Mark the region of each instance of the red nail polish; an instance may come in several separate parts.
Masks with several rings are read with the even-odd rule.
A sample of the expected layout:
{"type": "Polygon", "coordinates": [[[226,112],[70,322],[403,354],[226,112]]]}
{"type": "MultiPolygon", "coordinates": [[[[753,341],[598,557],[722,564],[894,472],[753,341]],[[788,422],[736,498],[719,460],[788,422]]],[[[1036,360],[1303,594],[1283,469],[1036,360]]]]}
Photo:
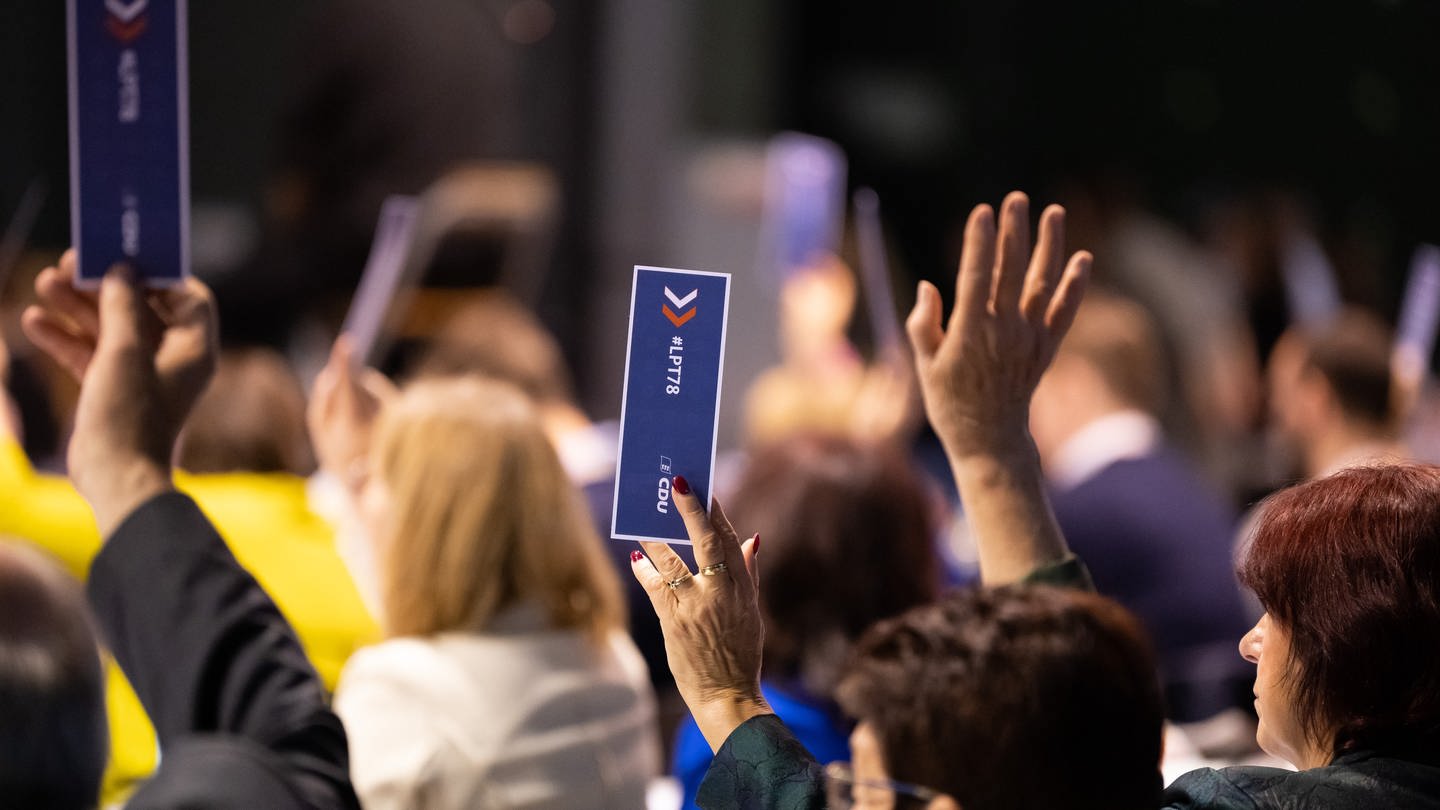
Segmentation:
{"type": "Polygon", "coordinates": [[[644,559],[644,555],[640,550],[635,550],[631,552],[630,558],[632,562],[638,562],[644,559]]]}
{"type": "Polygon", "coordinates": [[[758,533],[753,537],[752,546],[752,554],[757,554],[760,546],[760,536],[758,533]]]}
{"type": "Polygon", "coordinates": [[[686,479],[681,475],[676,475],[673,480],[673,484],[675,491],[682,495],[689,495],[691,491],[690,487],[686,479]]]}

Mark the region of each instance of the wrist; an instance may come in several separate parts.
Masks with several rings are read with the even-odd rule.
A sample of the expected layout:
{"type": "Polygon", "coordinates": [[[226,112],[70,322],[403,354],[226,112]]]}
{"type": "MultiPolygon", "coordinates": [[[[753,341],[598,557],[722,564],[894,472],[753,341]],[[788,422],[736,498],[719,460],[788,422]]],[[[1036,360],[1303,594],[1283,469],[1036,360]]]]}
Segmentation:
{"type": "Polygon", "coordinates": [[[752,690],[727,690],[708,696],[704,699],[689,702],[695,720],[712,751],[718,751],[728,737],[741,725],[756,716],[774,713],[757,686],[752,690]]]}
{"type": "Polygon", "coordinates": [[[114,465],[101,478],[95,479],[78,476],[74,479],[76,487],[92,508],[101,537],[107,539],[120,524],[137,508],[157,495],[174,490],[169,468],[150,460],[138,459],[129,463],[114,465]]]}

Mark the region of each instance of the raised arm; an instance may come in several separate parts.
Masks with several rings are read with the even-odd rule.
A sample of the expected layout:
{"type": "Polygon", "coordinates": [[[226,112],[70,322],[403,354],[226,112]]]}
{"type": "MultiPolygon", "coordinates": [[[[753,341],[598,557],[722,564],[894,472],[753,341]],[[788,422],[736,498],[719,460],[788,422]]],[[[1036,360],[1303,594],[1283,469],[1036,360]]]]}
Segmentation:
{"type": "Polygon", "coordinates": [[[1038,243],[1031,249],[1028,198],[1014,191],[1002,205],[998,238],[993,210],[987,205],[976,206],[969,217],[956,284],[956,305],[943,326],[940,292],[929,282],[920,282],[916,302],[906,324],[914,354],[927,416],[945,448],[978,549],[983,582],[994,585],[1021,580],[1046,566],[1063,562],[1070,556],[1046,497],[1038,456],[1027,426],[1031,396],[1077,312],[1093,259],[1083,250],[1065,260],[1063,207],[1051,205],[1041,215],[1038,243]]]}
{"type": "Polygon", "coordinates": [[[238,564],[200,509],[172,487],[170,462],[178,432],[213,372],[217,348],[216,310],[208,289],[195,280],[170,290],[145,292],[123,271],[111,271],[96,295],[73,289],[74,257],[69,253],[58,268],[47,269],[36,281],[41,304],[26,311],[23,323],[32,340],[81,381],[75,428],[67,453],[71,479],[93,509],[106,544],[92,566],[88,592],[103,635],[154,723],[163,749],[160,772],[133,799],[137,807],[256,806],[287,808],[358,807],[349,778],[344,728],[327,706],[323,689],[292,630],[268,596],[238,564]]]}

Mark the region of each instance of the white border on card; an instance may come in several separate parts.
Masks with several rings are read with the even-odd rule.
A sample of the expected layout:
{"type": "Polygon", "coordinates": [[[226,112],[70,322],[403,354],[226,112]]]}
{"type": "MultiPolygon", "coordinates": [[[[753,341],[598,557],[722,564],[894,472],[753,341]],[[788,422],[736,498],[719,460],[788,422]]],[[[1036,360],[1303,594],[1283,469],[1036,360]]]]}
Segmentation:
{"type": "MultiPolygon", "coordinates": [[[[725,298],[722,316],[722,327],[715,393],[715,416],[712,428],[712,442],[708,480],[710,495],[714,497],[715,481],[714,474],[725,361],[725,355],[728,333],[728,315],[732,276],[728,273],[639,265],[635,265],[632,277],[631,307],[627,332],[626,363],[622,393],[622,411],[620,417],[620,430],[616,465],[615,484],[612,502],[611,539],[694,545],[689,539],[680,540],[647,536],[616,534],[616,522],[620,500],[620,488],[629,383],[636,300],[638,289],[638,273],[642,270],[725,278],[725,298]]],[[[710,504],[701,504],[708,514],[710,504]]]]}
{"type": "Polygon", "coordinates": [[[77,0],[67,0],[67,42],[68,92],[70,176],[71,245],[76,252],[78,280],[78,268],[83,267],[80,238],[81,229],[79,135],[80,121],[78,115],[78,81],[77,0]]]}
{"type": "Polygon", "coordinates": [[[182,284],[191,274],[191,214],[189,84],[188,59],[188,0],[176,0],[177,119],[179,193],[180,271],[179,277],[170,286],[182,284]]]}

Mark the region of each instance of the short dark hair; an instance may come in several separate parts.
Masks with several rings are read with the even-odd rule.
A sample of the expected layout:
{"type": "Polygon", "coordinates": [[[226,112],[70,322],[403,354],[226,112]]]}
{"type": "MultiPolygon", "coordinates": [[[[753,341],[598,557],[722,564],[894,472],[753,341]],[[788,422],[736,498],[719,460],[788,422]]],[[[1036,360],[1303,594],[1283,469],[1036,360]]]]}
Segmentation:
{"type": "Polygon", "coordinates": [[[1387,749],[1440,745],[1440,600],[1440,466],[1405,464],[1353,468],[1280,491],[1266,501],[1239,576],[1290,637],[1290,671],[1298,719],[1312,740],[1336,753],[1354,749],[1387,749]]]}
{"type": "Polygon", "coordinates": [[[455,376],[474,374],[510,383],[538,404],[575,403],[571,375],[558,341],[533,312],[511,294],[501,289],[486,289],[471,296],[445,323],[416,364],[413,376],[455,376]]]}
{"type": "Polygon", "coordinates": [[[845,711],[875,729],[889,776],[904,782],[925,785],[950,795],[966,810],[1013,810],[1042,807],[1148,810],[1158,805],[1162,784],[1159,768],[1164,713],[1153,652],[1138,621],[1116,602],[1092,593],[1042,586],[1015,585],[964,591],[877,625],[860,640],[838,696],[845,711]]]}
{"type": "Polygon", "coordinates": [[[306,399],[300,383],[284,356],[263,346],[224,350],[218,360],[216,373],[186,422],[177,450],[179,467],[195,474],[243,472],[307,475],[315,470],[305,421],[306,399]]]}
{"type": "Polygon", "coordinates": [[[762,534],[766,558],[760,569],[760,601],[766,626],[764,658],[765,677],[802,686],[814,696],[830,697],[855,639],[875,622],[933,600],[938,592],[939,567],[926,493],[921,480],[897,450],[832,436],[801,435],[761,448],[751,458],[727,510],[737,526],[762,534]]]}
{"type": "Polygon", "coordinates": [[[1350,419],[1378,427],[1389,427],[1394,423],[1393,387],[1391,367],[1392,336],[1390,330],[1375,316],[1358,308],[1348,308],[1336,318],[1321,328],[1301,332],[1305,348],[1305,368],[1320,375],[1332,390],[1343,413],[1350,419]]]}
{"type": "Polygon", "coordinates": [[[0,543],[0,795],[15,806],[66,810],[96,807],[108,742],[98,644],[77,582],[33,549],[0,543]]]}

